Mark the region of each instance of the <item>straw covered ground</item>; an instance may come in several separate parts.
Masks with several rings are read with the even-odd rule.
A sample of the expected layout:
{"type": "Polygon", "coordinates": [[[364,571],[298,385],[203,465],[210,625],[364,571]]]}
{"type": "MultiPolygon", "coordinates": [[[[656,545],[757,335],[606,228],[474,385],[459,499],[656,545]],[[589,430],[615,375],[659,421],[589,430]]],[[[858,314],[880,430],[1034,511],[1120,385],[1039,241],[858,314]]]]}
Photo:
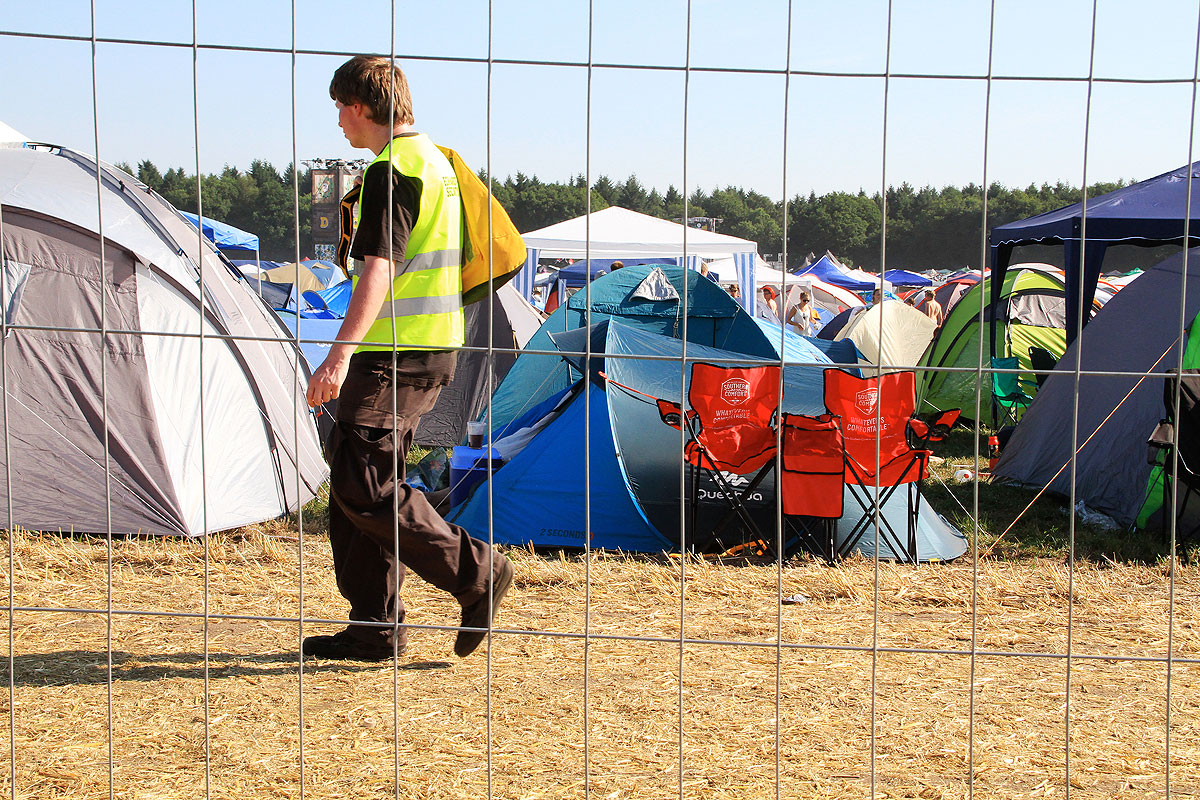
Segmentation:
{"type": "MultiPolygon", "coordinates": [[[[777,566],[595,555],[591,560],[514,551],[518,579],[490,648],[460,662],[451,655],[452,630],[412,629],[409,652],[394,665],[297,661],[301,598],[308,619],[336,619],[346,612],[334,586],[328,544],[318,531],[298,543],[294,527],[279,523],[209,538],[207,565],[202,541],[130,540],[105,540],[16,533],[2,567],[13,588],[11,693],[0,688],[5,724],[0,730],[0,791],[23,798],[104,798],[144,798],[435,798],[571,798],[701,798],[774,798],[777,775],[784,798],[839,797],[966,797],[972,772],[975,798],[1064,796],[1068,777],[1075,798],[1162,796],[1168,773],[1175,798],[1200,794],[1200,567],[1177,567],[1173,590],[1167,565],[1080,564],[1073,572],[1056,560],[984,561],[910,567],[851,560],[835,567],[803,560],[777,566]],[[798,594],[804,602],[782,605],[779,598],[798,594]],[[1185,660],[1166,666],[1168,651],[1185,660]]],[[[458,620],[453,602],[413,577],[404,587],[412,625],[449,626],[458,620]]],[[[309,623],[304,633],[333,631],[332,623],[309,623]]]]}

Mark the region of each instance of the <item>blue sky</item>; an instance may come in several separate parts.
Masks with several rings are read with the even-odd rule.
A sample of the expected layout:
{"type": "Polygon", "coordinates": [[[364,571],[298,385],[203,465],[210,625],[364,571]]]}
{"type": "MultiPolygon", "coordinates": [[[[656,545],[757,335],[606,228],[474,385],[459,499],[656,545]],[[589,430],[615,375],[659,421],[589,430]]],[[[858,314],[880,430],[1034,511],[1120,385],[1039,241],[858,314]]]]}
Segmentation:
{"type": "MultiPolygon", "coordinates": [[[[1151,177],[1186,162],[1193,116],[1191,83],[1094,83],[1089,126],[1086,78],[1091,54],[1091,0],[997,0],[993,29],[989,2],[893,0],[890,71],[888,87],[885,148],[883,72],[888,68],[888,3],[878,0],[792,3],[790,66],[794,73],[787,88],[787,143],[784,130],[789,4],[784,0],[692,0],[689,77],[680,69],[688,60],[688,3],[683,0],[594,0],[592,7],[578,0],[492,0],[491,57],[567,64],[495,64],[487,77],[489,3],[483,0],[396,2],[393,46],[391,3],[372,0],[349,5],[296,0],[296,47],[330,54],[297,56],[294,77],[291,53],[201,49],[195,61],[200,87],[193,102],[192,4],[178,1],[95,0],[97,37],[168,44],[100,43],[95,58],[101,158],[114,162],[150,159],[163,169],[174,165],[209,172],[263,158],[280,165],[317,156],[362,157],[342,140],[327,89],[330,74],[349,52],[397,52],[412,84],[418,127],[499,177],[522,172],[553,181],[584,173],[622,179],[635,172],[647,186],[701,188],[735,185],[779,197],[786,193],[876,190],[883,184],[958,185],[983,180],[986,140],[989,179],[1013,186],[1045,181],[1082,182],[1087,131],[1088,181],[1151,177]],[[994,47],[990,118],[986,116],[989,37],[994,47]]],[[[32,137],[95,152],[91,42],[0,35],[0,119],[32,137]]],[[[1094,75],[1107,79],[1191,81],[1196,70],[1197,5],[1179,0],[1100,0],[1097,20],[1094,75]]],[[[204,44],[291,50],[293,24],[290,0],[197,0],[198,41],[204,44]]],[[[88,0],[46,0],[41,4],[6,4],[0,31],[90,38],[88,0]]]]}

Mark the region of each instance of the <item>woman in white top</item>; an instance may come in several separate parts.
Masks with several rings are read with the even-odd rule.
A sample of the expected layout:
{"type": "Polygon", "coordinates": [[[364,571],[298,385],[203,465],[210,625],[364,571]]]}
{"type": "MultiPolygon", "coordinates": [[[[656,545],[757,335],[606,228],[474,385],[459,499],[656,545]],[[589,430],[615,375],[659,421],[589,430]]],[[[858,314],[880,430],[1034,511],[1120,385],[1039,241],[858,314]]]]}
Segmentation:
{"type": "Polygon", "coordinates": [[[798,296],[798,303],[789,309],[787,322],[793,325],[797,333],[804,336],[814,336],[813,311],[808,292],[802,290],[798,296]]]}

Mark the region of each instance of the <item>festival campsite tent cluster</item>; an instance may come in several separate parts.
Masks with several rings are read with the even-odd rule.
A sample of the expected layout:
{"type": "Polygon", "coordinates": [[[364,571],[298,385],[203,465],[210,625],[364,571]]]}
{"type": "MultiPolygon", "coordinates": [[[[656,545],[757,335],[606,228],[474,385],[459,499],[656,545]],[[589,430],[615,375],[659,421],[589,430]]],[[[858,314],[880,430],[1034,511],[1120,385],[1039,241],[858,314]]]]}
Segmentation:
{"type": "Polygon", "coordinates": [[[528,255],[526,266],[515,282],[526,298],[531,298],[536,278],[535,272],[540,259],[599,259],[614,260],[637,259],[636,263],[649,263],[641,259],[669,259],[678,265],[699,268],[700,259],[733,259],[742,302],[747,304],[755,294],[754,265],[757,260],[757,243],[745,239],[690,227],[616,206],[604,209],[524,234],[528,255]]]}
{"type": "MultiPolygon", "coordinates": [[[[555,277],[569,292],[548,319],[531,307],[511,285],[469,309],[469,342],[443,404],[424,421],[416,441],[445,446],[460,444],[467,419],[488,420],[501,469],[452,513],[472,533],[509,543],[573,546],[590,530],[592,546],[653,551],[688,547],[680,531],[680,433],[661,422],[648,396],[680,403],[687,395],[688,363],[704,359],[730,364],[784,364],[782,412],[820,414],[822,371],[829,364],[923,368],[920,398],[926,409],[973,408],[979,354],[1011,356],[1032,380],[1031,346],[1058,358],[1066,349],[1069,289],[1061,272],[1044,265],[1021,265],[1002,274],[953,276],[937,289],[947,314],[941,327],[897,300],[866,307],[857,294],[890,285],[825,255],[794,276],[762,264],[753,243],[613,208],[531,233],[530,255],[588,257],[555,277]],[[798,337],[778,320],[750,314],[720,286],[696,272],[702,255],[748,286],[785,286],[784,311],[806,290],[827,327],[824,338],[798,337]],[[632,266],[605,274],[617,258],[632,266]]],[[[104,240],[95,206],[96,163],[85,156],[56,146],[0,147],[0,199],[4,204],[4,312],[15,338],[9,365],[24,377],[7,388],[14,471],[14,521],[32,528],[102,531],[109,459],[113,531],[197,534],[276,516],[314,496],[326,473],[303,391],[308,369],[323,359],[346,311],[350,288],[332,265],[248,263],[261,278],[249,282],[216,248],[254,249],[256,237],[212,220],[184,217],[128,175],[99,165],[104,240]],[[102,306],[93,301],[88,267],[103,252],[109,280],[102,306]],[[47,464],[66,462],[75,477],[67,486],[39,477],[47,464]]],[[[1126,523],[1147,512],[1148,465],[1138,456],[1145,428],[1159,411],[1162,377],[1129,383],[1086,376],[1079,385],[1083,437],[1113,418],[1123,433],[1080,453],[1077,492],[1086,503],[1126,523]]],[[[1171,362],[1171,314],[1145,316],[1132,338],[1130,321],[1182,279],[1181,258],[1162,263],[1136,282],[1119,278],[1103,284],[1106,312],[1086,332],[1083,368],[1162,372],[1171,362]]],[[[996,475],[1063,492],[1064,407],[1076,393],[1069,350],[1034,400],[999,464],[996,475]]],[[[1074,212],[1068,208],[1033,222],[1004,226],[994,235],[997,262],[1007,269],[1011,247],[1027,240],[1074,240],[1058,229],[1074,212]]],[[[918,519],[918,553],[923,560],[953,558],[965,551],[965,539],[925,504],[918,519]]],[[[1097,197],[1093,207],[1149,213],[1151,196],[1176,195],[1187,171],[1177,171],[1117,192],[1125,205],[1097,197]]],[[[773,527],[774,483],[768,478],[747,504],[764,529],[773,527]]],[[[1129,219],[1112,215],[1098,230],[1104,245],[1127,240],[1129,219]]],[[[1168,241],[1167,230],[1145,228],[1135,244],[1168,241]]],[[[893,270],[894,285],[921,286],[926,277],[893,270]]],[[[712,507],[692,535],[703,538],[720,515],[712,507]]],[[[999,424],[986,401],[981,409],[984,424],[999,424]]]]}

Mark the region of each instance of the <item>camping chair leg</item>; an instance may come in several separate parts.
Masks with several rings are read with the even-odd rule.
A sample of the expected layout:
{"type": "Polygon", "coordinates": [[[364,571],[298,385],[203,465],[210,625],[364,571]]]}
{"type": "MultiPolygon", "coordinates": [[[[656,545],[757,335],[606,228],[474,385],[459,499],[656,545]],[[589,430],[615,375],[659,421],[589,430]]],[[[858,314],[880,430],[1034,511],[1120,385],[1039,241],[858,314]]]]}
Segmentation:
{"type": "Polygon", "coordinates": [[[691,501],[690,518],[687,533],[685,550],[690,549],[694,550],[697,536],[700,468],[689,463],[689,475],[691,487],[691,501]]]}
{"type": "MultiPolygon", "coordinates": [[[[1180,521],[1188,518],[1187,508],[1197,490],[1185,482],[1178,482],[1176,486],[1176,492],[1182,492],[1182,498],[1178,505],[1178,510],[1173,512],[1175,523],[1175,541],[1177,550],[1192,540],[1197,539],[1200,532],[1200,527],[1194,527],[1186,530],[1181,527],[1180,521]]],[[[1171,497],[1170,487],[1172,482],[1167,474],[1167,470],[1163,468],[1164,488],[1163,514],[1165,515],[1167,509],[1173,507],[1170,503],[1171,497]]],[[[1164,515],[1163,533],[1164,542],[1169,542],[1169,529],[1164,515]]]]}
{"type": "Polygon", "coordinates": [[[910,483],[909,506],[911,513],[908,520],[908,548],[906,554],[910,563],[918,564],[916,534],[919,521],[919,515],[921,498],[918,482],[910,483]]]}
{"type": "Polygon", "coordinates": [[[837,551],[838,557],[844,558],[850,553],[874,523],[878,522],[880,541],[886,543],[898,560],[906,560],[906,549],[903,541],[882,512],[884,506],[899,486],[897,483],[878,495],[878,509],[869,493],[870,486],[863,486],[864,494],[860,495],[852,486],[851,492],[864,514],[837,551]]]}
{"type": "MultiPolygon", "coordinates": [[[[750,534],[758,540],[766,542],[762,533],[743,501],[743,497],[748,497],[761,479],[758,475],[748,489],[741,496],[723,476],[713,461],[702,449],[697,460],[702,464],[706,459],[711,467],[707,470],[717,489],[736,515],[740,518],[750,534]]],[[[699,501],[699,477],[704,470],[701,464],[691,466],[695,471],[695,481],[693,485],[692,534],[692,546],[695,547],[698,537],[696,530],[699,501]]],[[[711,532],[706,543],[717,540],[717,536],[729,520],[726,518],[711,532]]],[[[759,472],[763,476],[769,468],[765,467],[759,472]]]]}
{"type": "MultiPolygon", "coordinates": [[[[850,484],[852,495],[864,513],[837,552],[839,557],[847,556],[873,523],[878,519],[880,540],[886,542],[899,562],[917,563],[916,544],[916,529],[919,513],[919,483],[911,480],[908,484],[907,506],[905,512],[905,537],[901,537],[883,513],[883,507],[903,484],[898,482],[888,487],[885,492],[881,486],[877,508],[869,494],[870,485],[850,484]]],[[[923,474],[924,460],[915,456],[897,480],[903,481],[915,464],[919,474],[923,474]]],[[[850,464],[851,472],[859,479],[858,471],[850,464]]]]}
{"type": "MultiPolygon", "coordinates": [[[[745,508],[745,502],[760,484],[765,476],[775,465],[769,464],[761,469],[750,483],[742,490],[735,503],[731,503],[731,508],[712,530],[711,534],[715,539],[736,516],[753,525],[748,508],[745,508]]],[[[755,534],[762,538],[758,532],[757,525],[754,525],[755,534]]]]}
{"type": "Polygon", "coordinates": [[[784,515],[784,534],[794,533],[794,537],[785,540],[783,548],[783,557],[788,558],[803,549],[821,558],[828,564],[832,565],[838,558],[836,547],[836,518],[784,515]]]}

